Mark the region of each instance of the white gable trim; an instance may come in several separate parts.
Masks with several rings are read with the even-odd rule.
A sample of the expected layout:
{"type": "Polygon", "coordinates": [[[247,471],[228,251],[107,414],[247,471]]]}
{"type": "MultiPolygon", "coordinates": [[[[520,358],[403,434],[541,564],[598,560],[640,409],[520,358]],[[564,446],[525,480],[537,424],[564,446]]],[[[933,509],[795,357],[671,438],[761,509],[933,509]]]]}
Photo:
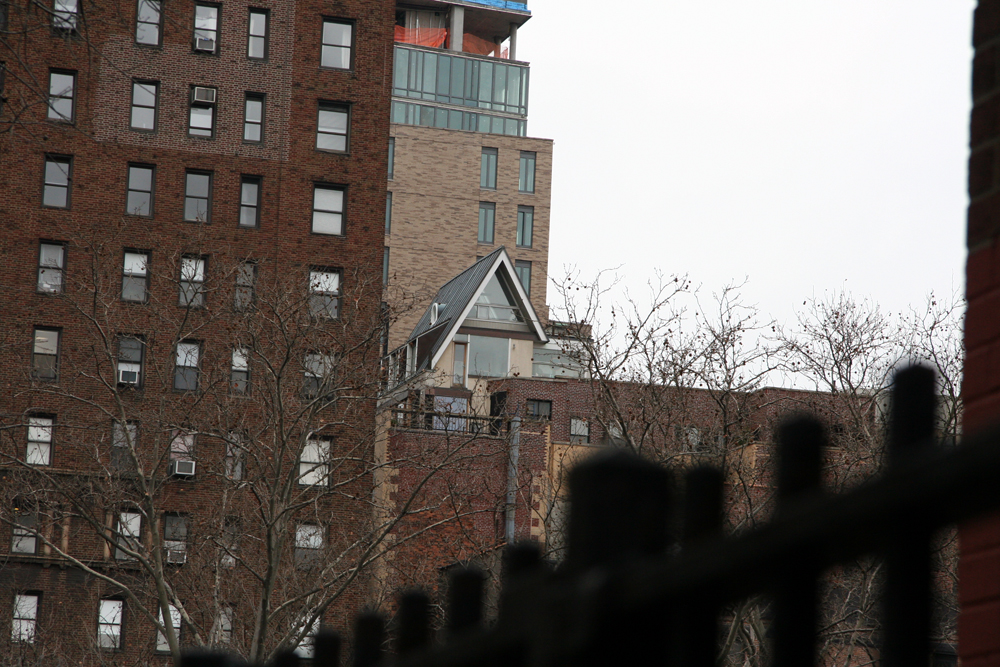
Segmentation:
{"type": "Polygon", "coordinates": [[[516,292],[515,298],[518,302],[518,306],[529,321],[528,323],[534,330],[540,342],[544,343],[548,342],[548,338],[517,276],[512,263],[505,249],[502,249],[489,270],[472,296],[459,317],[455,317],[450,328],[430,363],[431,368],[435,368],[461,326],[467,318],[482,292],[489,281],[502,265],[509,283],[513,285],[516,292]]]}

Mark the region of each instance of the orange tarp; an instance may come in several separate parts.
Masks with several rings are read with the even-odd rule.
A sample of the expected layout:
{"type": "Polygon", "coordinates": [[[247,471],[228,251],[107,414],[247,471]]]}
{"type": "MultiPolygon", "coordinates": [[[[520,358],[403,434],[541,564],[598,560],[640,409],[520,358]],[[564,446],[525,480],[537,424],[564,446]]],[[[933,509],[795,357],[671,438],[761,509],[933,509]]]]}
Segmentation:
{"type": "Polygon", "coordinates": [[[448,34],[448,30],[444,28],[426,28],[410,29],[400,26],[395,26],[395,41],[422,46],[438,48],[443,48],[447,39],[448,34]]]}

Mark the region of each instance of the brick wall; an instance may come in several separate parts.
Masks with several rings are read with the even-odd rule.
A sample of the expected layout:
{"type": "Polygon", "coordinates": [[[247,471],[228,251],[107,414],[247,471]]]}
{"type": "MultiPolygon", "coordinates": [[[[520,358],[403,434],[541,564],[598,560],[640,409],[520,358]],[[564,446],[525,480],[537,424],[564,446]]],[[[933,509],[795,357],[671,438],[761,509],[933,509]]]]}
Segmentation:
{"type": "MultiPolygon", "coordinates": [[[[1000,219],[1000,88],[1000,0],[980,0],[975,16],[973,34],[974,55],[972,82],[973,107],[970,125],[970,133],[967,289],[968,306],[965,339],[967,353],[963,388],[965,432],[971,433],[997,422],[1000,415],[1000,219]]],[[[1000,573],[1000,515],[966,524],[961,530],[960,597],[962,609],[959,627],[959,646],[962,663],[968,667],[1000,666],[1000,573]]]]}

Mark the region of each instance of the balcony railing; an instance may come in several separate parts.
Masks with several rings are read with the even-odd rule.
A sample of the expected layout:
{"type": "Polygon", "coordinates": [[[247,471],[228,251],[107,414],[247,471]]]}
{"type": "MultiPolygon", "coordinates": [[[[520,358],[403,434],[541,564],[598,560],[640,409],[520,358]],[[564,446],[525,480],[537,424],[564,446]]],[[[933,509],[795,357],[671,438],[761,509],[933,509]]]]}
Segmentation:
{"type": "Polygon", "coordinates": [[[452,413],[429,410],[405,410],[397,409],[392,411],[392,427],[397,428],[436,431],[458,434],[485,435],[499,436],[505,434],[509,428],[507,422],[500,418],[476,415],[452,413]]]}

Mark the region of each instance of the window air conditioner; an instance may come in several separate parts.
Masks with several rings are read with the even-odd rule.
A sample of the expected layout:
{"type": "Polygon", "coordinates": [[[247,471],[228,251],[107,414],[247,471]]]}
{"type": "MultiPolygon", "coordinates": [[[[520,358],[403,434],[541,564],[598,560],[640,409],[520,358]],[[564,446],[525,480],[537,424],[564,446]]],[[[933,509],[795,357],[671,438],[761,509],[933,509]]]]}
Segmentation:
{"type": "Polygon", "coordinates": [[[194,461],[186,461],[179,460],[171,462],[169,470],[170,475],[175,476],[190,477],[195,475],[196,465],[194,461]]]}
{"type": "Polygon", "coordinates": [[[120,368],[118,370],[118,383],[124,385],[138,385],[139,381],[139,374],[137,371],[120,368]]]}
{"type": "Polygon", "coordinates": [[[192,97],[193,102],[197,102],[213,104],[216,102],[216,89],[207,87],[199,87],[197,86],[193,88],[192,97]]]}
{"type": "Polygon", "coordinates": [[[186,547],[183,546],[179,547],[166,547],[166,562],[169,564],[182,564],[186,563],[186,558],[187,554],[186,547]]]}
{"type": "Polygon", "coordinates": [[[195,50],[202,51],[211,52],[215,52],[215,40],[206,38],[196,38],[195,43],[195,50]]]}

